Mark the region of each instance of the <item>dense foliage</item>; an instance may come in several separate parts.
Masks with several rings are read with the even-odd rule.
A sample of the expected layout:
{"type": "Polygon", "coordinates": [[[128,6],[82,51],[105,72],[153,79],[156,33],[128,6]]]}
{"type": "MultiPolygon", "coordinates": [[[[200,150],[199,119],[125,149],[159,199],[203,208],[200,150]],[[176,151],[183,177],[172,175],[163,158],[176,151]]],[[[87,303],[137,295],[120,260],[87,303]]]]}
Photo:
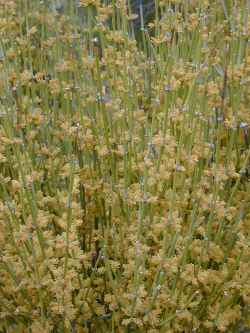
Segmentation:
{"type": "Polygon", "coordinates": [[[250,327],[250,119],[250,54],[250,5],[248,0],[168,0],[156,1],[154,20],[148,24],[140,18],[140,30],[135,31],[134,21],[138,19],[125,0],[109,1],[91,0],[65,1],[62,7],[59,0],[0,0],[0,262],[0,332],[38,332],[120,333],[235,332],[241,327],[250,327]]]}

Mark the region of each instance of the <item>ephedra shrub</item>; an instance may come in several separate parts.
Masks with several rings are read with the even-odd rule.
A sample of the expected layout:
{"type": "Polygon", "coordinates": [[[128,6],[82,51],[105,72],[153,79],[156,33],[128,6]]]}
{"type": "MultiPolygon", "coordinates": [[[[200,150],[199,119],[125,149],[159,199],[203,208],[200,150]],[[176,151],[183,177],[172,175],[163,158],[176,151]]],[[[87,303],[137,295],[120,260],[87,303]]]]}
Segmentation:
{"type": "Polygon", "coordinates": [[[155,2],[155,19],[149,23],[140,18],[140,30],[134,28],[135,15],[126,1],[70,0],[62,4],[58,1],[0,0],[0,240],[0,332],[41,332],[129,333],[236,332],[241,327],[250,327],[250,154],[249,143],[250,65],[249,44],[250,32],[249,1],[181,1],[167,0],[155,2]]]}

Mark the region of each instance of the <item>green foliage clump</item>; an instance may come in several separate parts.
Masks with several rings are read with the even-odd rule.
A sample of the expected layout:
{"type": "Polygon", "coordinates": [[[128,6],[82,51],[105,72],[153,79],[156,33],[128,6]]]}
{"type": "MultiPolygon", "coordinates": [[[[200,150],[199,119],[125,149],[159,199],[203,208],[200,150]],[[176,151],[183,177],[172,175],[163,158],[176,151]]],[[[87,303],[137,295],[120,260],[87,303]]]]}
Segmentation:
{"type": "Polygon", "coordinates": [[[141,29],[137,32],[133,23],[137,18],[125,0],[109,1],[89,0],[65,1],[62,7],[59,1],[0,0],[0,296],[0,332],[7,332],[150,333],[198,332],[203,333],[236,332],[240,326],[250,327],[250,112],[250,59],[249,50],[250,30],[249,1],[155,0],[155,19],[149,23],[141,21],[141,29]]]}

